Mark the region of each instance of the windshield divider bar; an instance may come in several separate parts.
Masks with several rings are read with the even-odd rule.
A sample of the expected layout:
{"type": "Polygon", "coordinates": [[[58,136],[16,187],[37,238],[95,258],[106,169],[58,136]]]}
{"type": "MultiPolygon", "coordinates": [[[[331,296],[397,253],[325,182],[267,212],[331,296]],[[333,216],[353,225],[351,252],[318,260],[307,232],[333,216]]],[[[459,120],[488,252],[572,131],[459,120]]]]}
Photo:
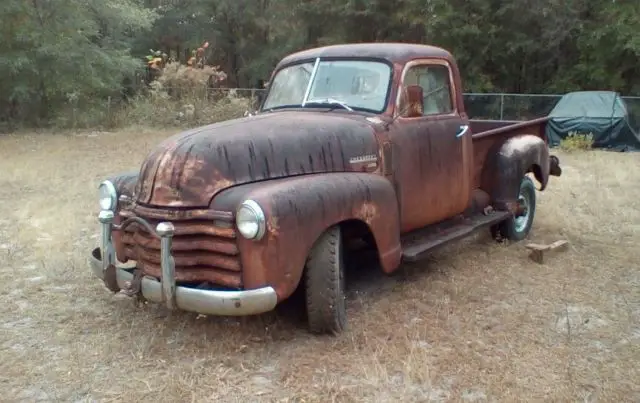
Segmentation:
{"type": "Polygon", "coordinates": [[[315,59],[315,62],[311,75],[308,86],[307,86],[304,97],[302,103],[302,107],[304,107],[308,99],[311,89],[313,83],[315,79],[319,65],[320,60],[320,56],[315,59]]]}

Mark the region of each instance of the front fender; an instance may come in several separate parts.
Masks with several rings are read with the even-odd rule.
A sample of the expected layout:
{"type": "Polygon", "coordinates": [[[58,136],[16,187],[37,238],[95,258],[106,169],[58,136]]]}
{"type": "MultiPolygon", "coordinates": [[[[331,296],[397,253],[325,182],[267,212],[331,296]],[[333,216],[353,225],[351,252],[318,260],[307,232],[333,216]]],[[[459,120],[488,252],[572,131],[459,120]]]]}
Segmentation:
{"type": "Polygon", "coordinates": [[[138,178],[138,172],[127,172],[108,177],[107,180],[111,181],[114,185],[116,189],[118,196],[125,195],[129,197],[133,197],[134,192],[136,183],[138,178]]]}
{"type": "MultiPolygon", "coordinates": [[[[114,185],[118,198],[117,206],[115,211],[114,224],[121,224],[121,218],[118,213],[123,206],[123,204],[119,197],[124,196],[131,200],[133,199],[134,192],[138,176],[138,172],[128,172],[124,173],[113,175],[105,179],[111,181],[114,185]]],[[[114,231],[112,234],[112,238],[116,254],[116,256],[120,262],[124,263],[128,262],[122,241],[121,231],[114,231]]]]}
{"type": "Polygon", "coordinates": [[[368,226],[376,242],[382,267],[385,272],[391,272],[399,265],[401,257],[399,233],[399,216],[396,196],[392,185],[386,178],[366,173],[328,173],[299,176],[248,184],[228,189],[214,198],[211,208],[223,210],[235,210],[244,199],[251,199],[260,204],[266,216],[266,234],[260,241],[246,240],[238,234],[238,241],[243,267],[243,281],[246,288],[256,288],[270,284],[276,291],[280,301],[292,294],[300,281],[307,257],[313,245],[323,232],[332,225],[348,220],[360,220],[368,226]]]}
{"type": "Polygon", "coordinates": [[[496,144],[489,153],[482,174],[482,187],[491,197],[492,202],[497,209],[508,211],[517,199],[519,186],[524,175],[529,172],[533,172],[536,179],[540,184],[540,192],[547,187],[550,171],[550,160],[548,146],[541,137],[528,134],[523,134],[512,137],[503,142],[496,144]]]}

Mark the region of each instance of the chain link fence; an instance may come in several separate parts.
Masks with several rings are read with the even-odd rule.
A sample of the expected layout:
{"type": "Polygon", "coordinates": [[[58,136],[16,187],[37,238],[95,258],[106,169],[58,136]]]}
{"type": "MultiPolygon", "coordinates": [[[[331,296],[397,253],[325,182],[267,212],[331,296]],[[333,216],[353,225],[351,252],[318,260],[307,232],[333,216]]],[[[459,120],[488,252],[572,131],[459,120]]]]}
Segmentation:
{"type": "Polygon", "coordinates": [[[483,93],[465,93],[464,98],[466,111],[470,118],[477,119],[504,120],[527,120],[545,116],[549,113],[560,99],[563,95],[521,94],[483,93]]]}
{"type": "MultiPolygon", "coordinates": [[[[464,97],[466,110],[469,116],[476,119],[507,120],[526,120],[547,115],[563,95],[514,94],[488,93],[465,93],[464,97]]],[[[266,92],[264,89],[248,88],[217,88],[208,90],[208,99],[213,100],[224,98],[249,98],[253,106],[257,108],[266,92]]]]}
{"type": "MultiPolygon", "coordinates": [[[[467,113],[472,118],[498,120],[526,120],[547,115],[562,96],[556,95],[516,94],[484,93],[466,93],[464,96],[467,113]]],[[[226,97],[233,98],[249,98],[256,109],[267,91],[263,89],[247,88],[216,88],[208,90],[208,99],[215,100],[226,97]]]]}
{"type": "MultiPolygon", "coordinates": [[[[498,93],[465,93],[464,98],[466,111],[470,118],[475,119],[504,120],[527,120],[545,116],[549,114],[556,104],[563,96],[559,94],[520,94],[498,93]]],[[[258,88],[204,88],[196,94],[188,94],[180,100],[183,104],[218,102],[222,100],[241,100],[252,109],[258,108],[267,90],[258,88]]],[[[640,128],[640,96],[623,96],[629,112],[629,120],[635,130],[640,128]]],[[[169,90],[169,94],[174,94],[180,91],[169,90]]]]}
{"type": "MultiPolygon", "coordinates": [[[[492,93],[465,93],[464,96],[466,109],[469,116],[475,119],[508,120],[527,120],[548,115],[562,97],[562,95],[556,94],[552,95],[542,94],[514,94],[492,93]]],[[[640,97],[630,96],[620,97],[625,101],[629,114],[629,119],[634,128],[638,128],[638,123],[640,123],[640,97]]]]}
{"type": "MultiPolygon", "coordinates": [[[[464,98],[466,111],[471,118],[478,119],[505,120],[526,120],[548,115],[563,95],[557,94],[520,94],[498,93],[465,93],[464,98]]],[[[265,93],[265,89],[247,88],[219,88],[210,90],[214,99],[224,96],[250,98],[257,107],[265,93]]],[[[640,118],[640,96],[623,96],[622,98],[626,103],[631,116],[640,118]]]]}

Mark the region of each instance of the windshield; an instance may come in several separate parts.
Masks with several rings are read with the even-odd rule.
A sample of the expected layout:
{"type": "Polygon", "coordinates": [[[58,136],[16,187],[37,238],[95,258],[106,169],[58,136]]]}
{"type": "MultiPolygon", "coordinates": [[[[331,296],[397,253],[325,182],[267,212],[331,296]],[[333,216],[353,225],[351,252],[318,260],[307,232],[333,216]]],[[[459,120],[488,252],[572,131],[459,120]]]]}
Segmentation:
{"type": "Polygon", "coordinates": [[[324,61],[320,60],[306,100],[305,95],[314,71],[315,61],[288,66],[278,72],[270,85],[270,89],[263,106],[263,110],[291,107],[302,107],[305,100],[305,107],[329,106],[333,108],[339,108],[369,111],[378,113],[384,111],[392,71],[390,66],[384,62],[364,60],[352,60],[324,61]]]}

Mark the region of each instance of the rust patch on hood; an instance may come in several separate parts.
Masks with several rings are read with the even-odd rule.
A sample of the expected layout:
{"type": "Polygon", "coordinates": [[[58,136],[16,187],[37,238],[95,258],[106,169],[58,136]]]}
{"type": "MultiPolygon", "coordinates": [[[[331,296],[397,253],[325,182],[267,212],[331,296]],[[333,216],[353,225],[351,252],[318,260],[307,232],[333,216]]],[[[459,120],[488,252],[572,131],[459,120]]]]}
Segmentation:
{"type": "Polygon", "coordinates": [[[220,191],[235,185],[270,179],[315,173],[357,171],[373,172],[378,167],[378,146],[372,125],[362,115],[346,115],[338,113],[283,111],[223,122],[180,133],[166,140],[148,155],[141,167],[137,189],[137,201],[141,204],[172,207],[207,207],[214,196],[220,191]]]}

